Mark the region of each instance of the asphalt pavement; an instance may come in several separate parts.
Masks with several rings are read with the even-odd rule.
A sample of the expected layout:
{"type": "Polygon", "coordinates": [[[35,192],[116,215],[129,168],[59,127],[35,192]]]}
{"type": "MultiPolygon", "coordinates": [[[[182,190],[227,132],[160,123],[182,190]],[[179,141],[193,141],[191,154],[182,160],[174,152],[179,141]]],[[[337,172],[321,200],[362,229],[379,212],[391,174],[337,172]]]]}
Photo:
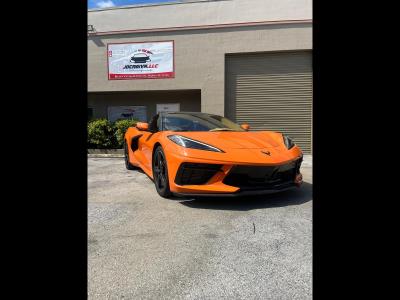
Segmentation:
{"type": "Polygon", "coordinates": [[[90,299],[312,299],[312,172],[310,163],[305,163],[302,169],[305,182],[301,188],[272,195],[240,198],[183,199],[177,198],[170,200],[159,197],[153,183],[143,172],[126,170],[122,158],[88,158],[88,295],[90,299]]]}

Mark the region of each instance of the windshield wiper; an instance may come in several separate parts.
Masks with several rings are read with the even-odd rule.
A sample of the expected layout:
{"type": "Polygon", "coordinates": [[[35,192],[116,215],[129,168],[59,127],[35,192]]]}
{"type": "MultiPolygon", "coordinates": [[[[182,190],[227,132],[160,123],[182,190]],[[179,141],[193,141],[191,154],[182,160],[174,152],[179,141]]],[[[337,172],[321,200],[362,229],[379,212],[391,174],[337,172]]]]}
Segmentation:
{"type": "Polygon", "coordinates": [[[209,130],[210,131],[236,131],[236,130],[228,128],[216,128],[209,130]]]}

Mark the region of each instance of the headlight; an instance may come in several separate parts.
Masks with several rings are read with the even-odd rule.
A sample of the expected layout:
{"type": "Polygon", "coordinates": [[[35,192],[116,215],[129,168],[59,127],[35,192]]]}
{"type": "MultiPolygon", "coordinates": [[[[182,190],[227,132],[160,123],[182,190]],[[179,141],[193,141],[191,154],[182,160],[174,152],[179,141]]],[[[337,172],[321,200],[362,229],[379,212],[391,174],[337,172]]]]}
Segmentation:
{"type": "Polygon", "coordinates": [[[186,148],[190,148],[194,149],[210,151],[217,152],[224,152],[224,151],[212,146],[183,136],[177,135],[171,135],[167,136],[170,140],[179,145],[186,148]]]}
{"type": "Polygon", "coordinates": [[[292,139],[288,136],[287,135],[283,135],[283,137],[284,143],[288,150],[289,150],[295,146],[295,144],[292,139]]]}

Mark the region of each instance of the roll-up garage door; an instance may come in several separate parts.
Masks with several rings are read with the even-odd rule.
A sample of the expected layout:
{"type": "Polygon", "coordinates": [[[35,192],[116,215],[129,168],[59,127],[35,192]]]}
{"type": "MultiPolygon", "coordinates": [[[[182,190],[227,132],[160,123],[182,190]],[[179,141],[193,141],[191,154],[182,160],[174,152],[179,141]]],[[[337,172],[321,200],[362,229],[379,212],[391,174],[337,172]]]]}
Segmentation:
{"type": "Polygon", "coordinates": [[[282,132],[292,137],[305,153],[311,154],[312,120],[312,56],[311,51],[301,51],[297,52],[284,52],[226,55],[226,92],[225,115],[239,123],[250,123],[252,130],[269,130],[282,132]]]}

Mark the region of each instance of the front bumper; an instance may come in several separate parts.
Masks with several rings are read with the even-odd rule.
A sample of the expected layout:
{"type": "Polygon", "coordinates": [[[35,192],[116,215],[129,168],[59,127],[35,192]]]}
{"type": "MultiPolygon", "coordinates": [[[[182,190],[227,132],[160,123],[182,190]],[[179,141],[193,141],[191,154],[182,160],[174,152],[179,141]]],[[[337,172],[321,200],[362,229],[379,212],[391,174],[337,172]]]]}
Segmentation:
{"type": "MultiPolygon", "coordinates": [[[[167,153],[168,167],[169,165],[169,179],[171,192],[178,196],[193,196],[198,197],[202,196],[209,197],[221,197],[225,196],[234,197],[250,195],[258,195],[275,193],[301,186],[302,181],[302,177],[300,173],[300,167],[303,156],[295,156],[292,160],[277,164],[272,165],[248,164],[238,163],[234,164],[221,161],[212,161],[201,159],[196,159],[169,153],[167,153]],[[193,181],[188,180],[188,173],[182,171],[182,166],[185,165],[195,165],[208,164],[209,166],[217,164],[220,166],[213,174],[208,173],[208,176],[202,176],[193,172],[193,181]],[[273,174],[282,172],[281,177],[272,178],[273,174]],[[273,179],[263,182],[263,176],[273,179]],[[293,176],[284,173],[284,172],[293,171],[293,176]],[[175,155],[172,159],[168,156],[175,155]]],[[[209,173],[211,168],[207,168],[209,173]]]]}
{"type": "Polygon", "coordinates": [[[294,183],[293,183],[280,187],[272,188],[268,189],[252,190],[239,190],[233,193],[180,193],[174,192],[173,194],[179,197],[234,197],[253,196],[262,195],[273,194],[293,189],[299,187],[299,185],[294,183]]]}

